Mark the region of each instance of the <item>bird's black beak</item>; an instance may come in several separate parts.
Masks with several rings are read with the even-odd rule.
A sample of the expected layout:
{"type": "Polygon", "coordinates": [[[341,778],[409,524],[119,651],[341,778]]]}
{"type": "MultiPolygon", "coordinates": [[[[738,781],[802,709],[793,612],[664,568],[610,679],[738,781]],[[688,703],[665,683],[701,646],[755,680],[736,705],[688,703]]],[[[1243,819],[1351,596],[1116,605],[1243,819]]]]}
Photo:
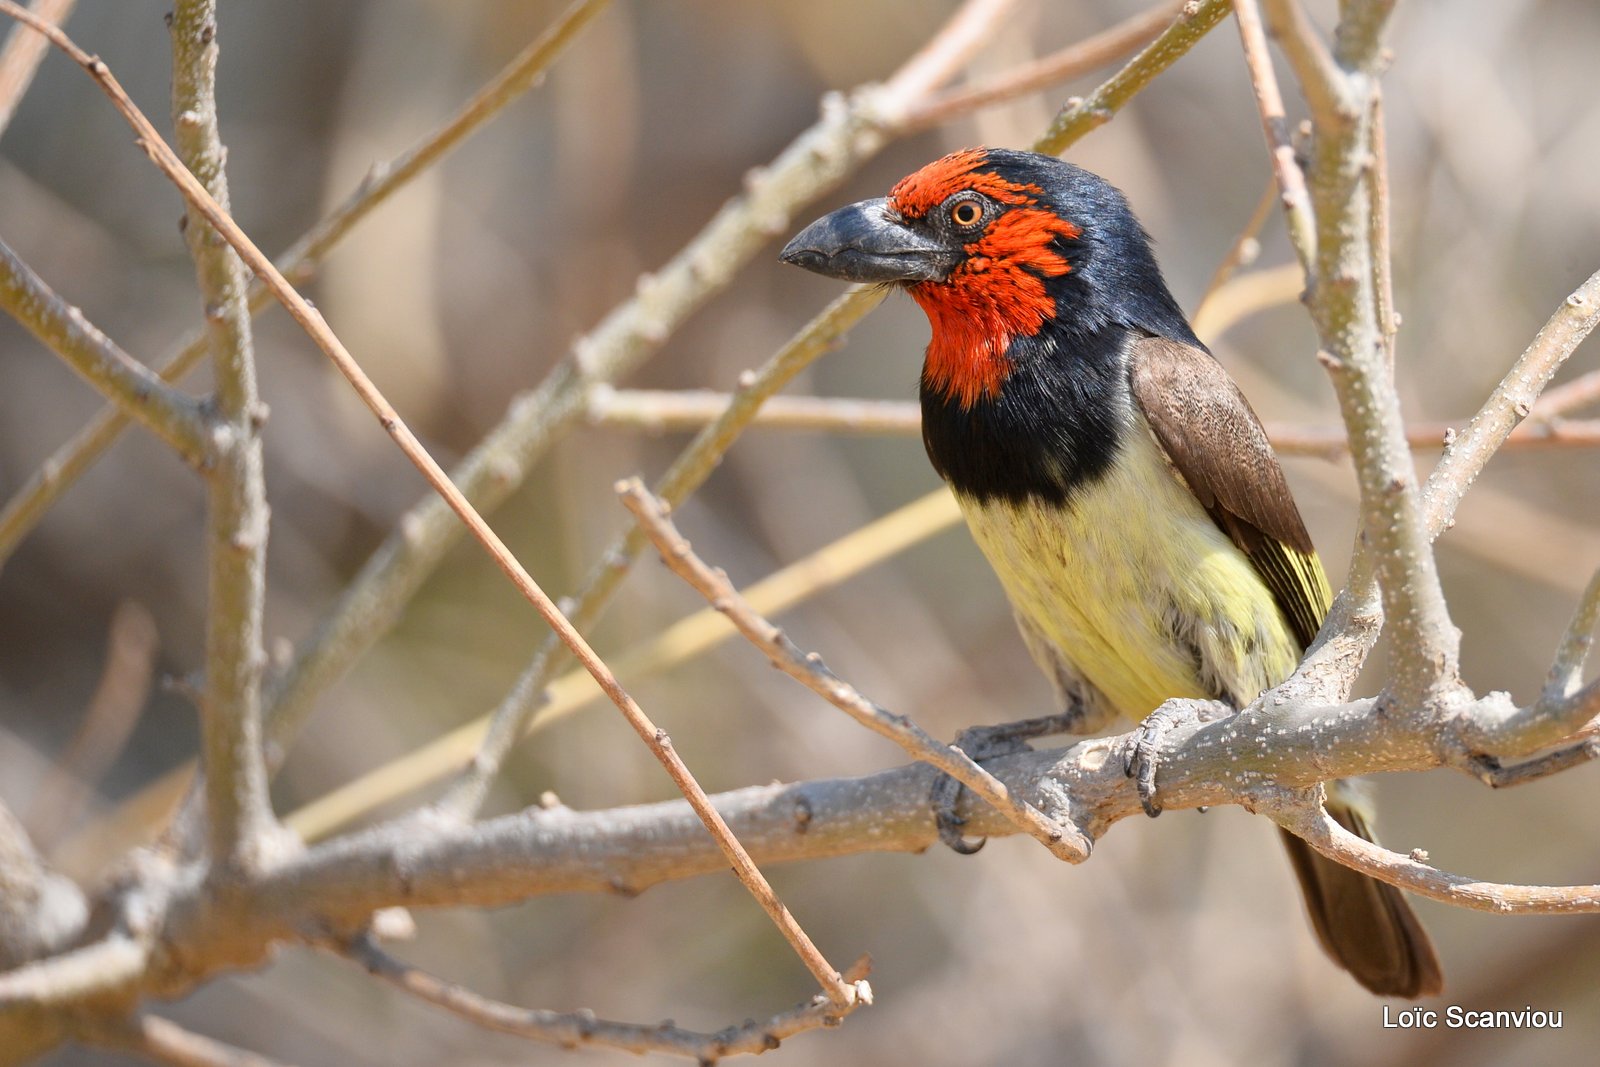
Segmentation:
{"type": "Polygon", "coordinates": [[[959,254],[907,225],[889,207],[886,197],[851,204],[813,222],[787,244],[779,255],[783,261],[829,277],[855,282],[916,282],[945,280],[958,261],[959,254]]]}

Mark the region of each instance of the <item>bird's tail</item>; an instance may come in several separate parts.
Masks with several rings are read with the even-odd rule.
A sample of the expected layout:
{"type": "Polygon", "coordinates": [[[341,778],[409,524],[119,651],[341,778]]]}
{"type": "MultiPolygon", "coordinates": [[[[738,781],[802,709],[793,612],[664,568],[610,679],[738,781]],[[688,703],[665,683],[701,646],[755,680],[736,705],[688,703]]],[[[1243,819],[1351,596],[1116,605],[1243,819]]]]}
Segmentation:
{"type": "MultiPolygon", "coordinates": [[[[1284,843],[1300,884],[1314,930],[1327,954],[1373,994],[1414,999],[1439,993],[1443,985],[1440,966],[1427,933],[1398,889],[1329,860],[1289,833],[1283,832],[1284,843]]],[[[1357,782],[1342,780],[1327,783],[1326,811],[1343,827],[1367,841],[1377,842],[1371,824],[1371,804],[1357,782]]]]}

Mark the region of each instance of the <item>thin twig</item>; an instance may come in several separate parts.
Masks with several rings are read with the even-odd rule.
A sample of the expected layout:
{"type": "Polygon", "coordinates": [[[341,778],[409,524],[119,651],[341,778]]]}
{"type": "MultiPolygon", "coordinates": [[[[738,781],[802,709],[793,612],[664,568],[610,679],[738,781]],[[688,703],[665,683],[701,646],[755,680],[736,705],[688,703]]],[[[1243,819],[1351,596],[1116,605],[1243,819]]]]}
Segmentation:
{"type": "Polygon", "coordinates": [[[1154,78],[1187,52],[1229,12],[1229,0],[1190,0],[1171,25],[1118,72],[1085,98],[1069,100],[1054,119],[1049,129],[1033,146],[1033,150],[1057,156],[1082,136],[1109,121],[1115,113],[1154,78]]]}
{"type": "Polygon", "coordinates": [[[908,133],[930,128],[984,107],[1003,102],[1081,76],[1148,44],[1173,21],[1183,6],[1183,0],[1159,4],[1095,35],[1039,58],[982,83],[937,94],[909,110],[901,126],[908,133]]]}
{"type": "MultiPolygon", "coordinates": [[[[913,401],[805,396],[773,396],[764,403],[750,425],[766,429],[822,431],[831,434],[910,435],[920,433],[920,405],[913,401]]],[[[626,390],[601,387],[590,392],[586,417],[592,425],[640,430],[650,434],[698,430],[714,421],[726,410],[734,395],[713,390],[626,390]]]]}
{"type": "MultiPolygon", "coordinates": [[[[201,729],[208,833],[213,876],[229,877],[258,865],[274,822],[262,741],[261,681],[264,664],[263,621],[266,593],[265,566],[269,525],[260,430],[266,413],[259,396],[248,294],[249,276],[235,251],[225,244],[197,206],[190,204],[184,228],[205,310],[216,389],[210,415],[215,452],[207,488],[208,603],[201,729]]],[[[176,0],[170,21],[173,50],[173,111],[178,159],[224,214],[230,196],[215,105],[215,75],[219,48],[216,0],[176,0]]]]}
{"type": "Polygon", "coordinates": [[[753,610],[724,574],[705,565],[671,521],[665,506],[636,479],[619,484],[618,492],[670,568],[694,588],[780,669],[873,731],[897,744],[913,758],[929,764],[953,777],[1009,817],[1018,827],[1045,845],[1058,858],[1075,863],[1087,859],[1092,844],[1069,822],[1052,819],[1009,792],[1005,786],[960,750],[943,745],[907,717],[888,712],[828,670],[816,653],[805,654],[777,627],[753,610]]]}
{"type": "MultiPolygon", "coordinates": [[[[375,165],[358,187],[336,208],[275,261],[283,274],[297,285],[311,278],[321,260],[359,223],[415,177],[439,161],[524,92],[538,83],[548,66],[610,0],[579,0],[445,123],[395,159],[375,165]]],[[[0,511],[0,567],[61,494],[98,460],[128,425],[128,418],[115,405],[102,409],[76,436],[63,445],[24,483],[0,511]]],[[[177,350],[157,364],[157,372],[167,383],[181,380],[204,359],[208,346],[208,334],[200,330],[181,342],[177,350]]],[[[274,301],[262,284],[252,283],[250,298],[252,315],[274,301]]],[[[20,30],[19,35],[44,47],[46,42],[40,35],[20,30]]]]}
{"type": "MultiPolygon", "coordinates": [[[[764,404],[751,425],[760,429],[888,436],[914,436],[920,433],[921,413],[917,402],[855,398],[805,396],[774,396],[764,404]]],[[[592,425],[639,430],[650,434],[699,430],[725,412],[733,395],[712,390],[623,390],[604,387],[591,392],[587,417],[592,425]]],[[[1275,451],[1284,455],[1299,455],[1332,460],[1348,455],[1348,440],[1343,425],[1266,422],[1265,427],[1275,451]]],[[[1541,424],[1529,420],[1516,428],[1502,444],[1505,449],[1600,447],[1600,420],[1562,420],[1541,424]]],[[[1465,420],[1446,422],[1417,422],[1406,425],[1407,442],[1414,449],[1443,449],[1455,438],[1465,420]]]]}
{"type": "MultiPolygon", "coordinates": [[[[562,638],[658,759],[699,815],[749,891],[755,896],[835,1005],[849,1004],[855,995],[823,957],[784,906],[713,807],[664,732],[654,725],[607,667],[426,450],[316,310],[290,284],[184,166],[128,96],[103,62],[82,52],[60,31],[51,29],[50,39],[83,66],[138,134],[142,147],[157,166],[261,279],[345,377],[399,447],[538,613],[562,638]]],[[[7,0],[0,0],[0,12],[14,6],[7,0]]]]}
{"type": "Polygon", "coordinates": [[[1305,180],[1292,143],[1283,100],[1267,45],[1260,12],[1255,0],[1233,0],[1233,8],[1276,181],[1290,236],[1290,244],[1308,275],[1316,257],[1316,224],[1305,180]]]}
{"type": "Polygon", "coordinates": [[[1465,769],[1482,783],[1494,789],[1510,788],[1547,777],[1570,769],[1600,757],[1600,733],[1595,733],[1579,741],[1526,761],[1507,764],[1493,757],[1473,757],[1467,763],[1465,769]]]}
{"type": "MultiPolygon", "coordinates": [[[[960,512],[949,492],[941,488],[873,521],[777,571],[749,587],[744,594],[753,608],[765,615],[777,615],[960,522],[960,512]]],[[[320,839],[367,813],[441,777],[467,762],[481,743],[491,718],[485,714],[346,784],[290,814],[285,821],[307,841],[320,839]]],[[[725,618],[709,606],[684,618],[613,660],[618,675],[639,678],[670,669],[713,649],[738,633],[725,618]]],[[[594,703],[602,696],[586,672],[578,669],[550,683],[542,705],[525,727],[524,737],[594,703]]]]}
{"type": "Polygon", "coordinates": [[[0,240],[0,309],[4,309],[48,348],[125,413],[140,422],[176,450],[189,465],[202,468],[209,460],[209,447],[199,403],[163,382],[154,372],[127,353],[86,319],[81,310],[62,299],[5,243],[0,240]]]}
{"type": "Polygon", "coordinates": [[[1414,852],[1409,856],[1394,853],[1343,828],[1317,803],[1258,802],[1258,810],[1329,858],[1389,884],[1427,898],[1458,907],[1501,914],[1569,914],[1600,913],[1600,885],[1534,886],[1487,882],[1443,871],[1429,865],[1426,853],[1414,852]]]}
{"type": "MultiPolygon", "coordinates": [[[[0,50],[0,136],[4,135],[48,48],[48,42],[39,35],[17,26],[6,38],[4,48],[0,50]]],[[[63,23],[70,15],[77,0],[33,0],[31,11],[40,20],[56,25],[63,23]]]]}
{"type": "Polygon", "coordinates": [[[522,1037],[557,1044],[565,1048],[591,1047],[612,1048],[637,1054],[652,1053],[690,1058],[706,1065],[735,1055],[757,1055],[778,1048],[783,1039],[810,1030],[837,1026],[845,1015],[872,1002],[871,989],[865,978],[865,959],[845,975],[858,994],[847,1006],[835,1006],[823,995],[762,1021],[750,1020],[714,1033],[693,1032],[668,1022],[652,1024],[627,1023],[597,1018],[591,1011],[561,1012],[518,1007],[488,998],[403,962],[383,951],[369,938],[361,938],[344,947],[344,951],[376,977],[397,988],[485,1028],[522,1037]]]}

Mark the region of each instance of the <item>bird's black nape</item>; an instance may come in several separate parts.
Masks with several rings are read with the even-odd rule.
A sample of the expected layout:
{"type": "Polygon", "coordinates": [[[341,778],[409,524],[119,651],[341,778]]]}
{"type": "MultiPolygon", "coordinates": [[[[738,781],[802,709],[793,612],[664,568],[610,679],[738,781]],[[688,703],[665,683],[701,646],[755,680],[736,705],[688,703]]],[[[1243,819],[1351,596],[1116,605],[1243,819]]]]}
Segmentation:
{"type": "Polygon", "coordinates": [[[1056,157],[1009,149],[989,149],[984,167],[1009,181],[1041,189],[1040,202],[1081,231],[1075,239],[1057,238],[1057,248],[1073,268],[1066,274],[1046,281],[1047,288],[1056,298],[1058,328],[1072,334],[1094,334],[1107,327],[1122,326],[1203,348],[1165,282],[1153,252],[1151,241],[1120,190],[1100,176],[1056,157]]]}

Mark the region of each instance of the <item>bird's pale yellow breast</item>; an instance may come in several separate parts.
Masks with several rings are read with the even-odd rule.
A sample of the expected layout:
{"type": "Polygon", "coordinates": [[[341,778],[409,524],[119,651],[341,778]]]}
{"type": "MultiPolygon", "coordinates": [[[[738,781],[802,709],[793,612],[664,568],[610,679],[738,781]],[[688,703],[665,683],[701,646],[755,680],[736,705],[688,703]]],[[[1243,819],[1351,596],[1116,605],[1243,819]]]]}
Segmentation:
{"type": "Polygon", "coordinates": [[[1134,413],[1117,459],[1104,477],[1075,492],[1068,504],[982,502],[957,494],[974,538],[993,566],[1024,626],[1035,631],[1031,645],[1046,644],[1055,663],[1040,663],[1053,676],[1063,666],[1089,684],[1102,707],[1137,721],[1172,697],[1216,698],[1242,704],[1292,672],[1301,650],[1268,589],[1250,562],[1221,531],[1174,472],[1140,416],[1134,413]]]}

